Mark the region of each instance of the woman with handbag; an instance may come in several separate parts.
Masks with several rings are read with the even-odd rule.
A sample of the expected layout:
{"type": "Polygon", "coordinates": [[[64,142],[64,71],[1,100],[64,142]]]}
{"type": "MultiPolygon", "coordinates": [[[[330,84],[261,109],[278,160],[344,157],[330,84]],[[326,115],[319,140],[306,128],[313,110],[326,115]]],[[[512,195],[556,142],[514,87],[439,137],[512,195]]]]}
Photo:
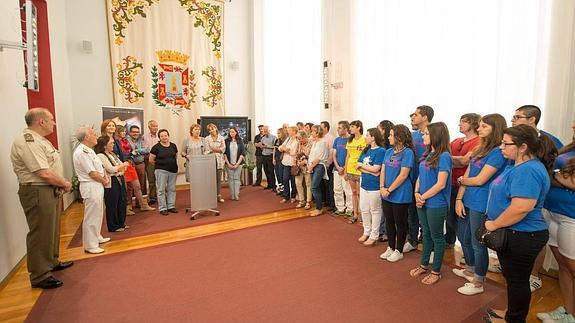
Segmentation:
{"type": "Polygon", "coordinates": [[[549,239],[548,243],[557,261],[559,268],[559,283],[563,297],[564,305],[550,312],[536,314],[540,320],[561,320],[575,322],[575,226],[575,120],[571,126],[574,133],[572,142],[559,150],[559,154],[555,161],[551,185],[544,204],[544,214],[549,223],[549,239]]]}
{"type": "Polygon", "coordinates": [[[480,235],[487,238],[487,246],[496,250],[503,274],[507,283],[507,292],[508,308],[505,314],[501,311],[489,309],[485,320],[495,322],[518,322],[524,322],[529,310],[531,295],[529,277],[537,255],[546,244],[549,237],[548,226],[542,214],[543,203],[550,187],[549,172],[552,168],[554,159],[557,152],[552,143],[545,135],[541,136],[533,127],[526,125],[518,125],[504,130],[500,148],[504,157],[514,163],[506,168],[490,185],[487,207],[487,220],[483,228],[488,231],[480,235]]]}
{"type": "Polygon", "coordinates": [[[490,183],[502,173],[507,163],[499,147],[503,136],[503,132],[507,127],[505,118],[499,114],[489,114],[481,118],[479,122],[478,135],[481,143],[471,152],[469,166],[464,174],[457,179],[459,185],[455,205],[455,212],[458,216],[458,226],[457,235],[462,247],[466,265],[465,269],[453,268],[453,273],[469,281],[457,290],[464,295],[474,295],[484,292],[483,283],[485,282],[489,261],[487,247],[476,239],[474,235],[478,228],[482,227],[486,217],[485,213],[490,183]]]}
{"type": "Polygon", "coordinates": [[[308,211],[311,207],[312,194],[311,189],[311,175],[306,169],[311,148],[312,145],[308,139],[306,131],[298,131],[298,132],[296,137],[299,143],[296,156],[296,162],[297,166],[292,166],[292,175],[294,175],[298,194],[297,194],[299,203],[295,206],[298,208],[304,207],[308,211]],[[305,191],[304,188],[304,182],[305,184],[305,191]]]}
{"type": "Polygon", "coordinates": [[[291,170],[294,165],[298,147],[298,142],[296,138],[297,127],[288,127],[287,131],[288,135],[287,139],[277,148],[282,153],[283,153],[281,162],[283,166],[283,170],[282,181],[284,189],[282,195],[283,199],[279,202],[281,203],[291,202],[291,203],[295,202],[296,190],[295,180],[291,170]]]}
{"type": "Polygon", "coordinates": [[[421,282],[427,285],[434,284],[442,278],[440,273],[445,249],[445,241],[443,231],[450,201],[452,161],[450,150],[449,130],[444,122],[430,123],[423,133],[423,141],[427,148],[419,165],[419,175],[415,185],[415,199],[419,221],[423,232],[423,249],[420,266],[410,271],[410,276],[415,277],[427,274],[421,282]],[[433,265],[431,273],[427,275],[430,263],[429,259],[432,251],[434,251],[433,265]]]}

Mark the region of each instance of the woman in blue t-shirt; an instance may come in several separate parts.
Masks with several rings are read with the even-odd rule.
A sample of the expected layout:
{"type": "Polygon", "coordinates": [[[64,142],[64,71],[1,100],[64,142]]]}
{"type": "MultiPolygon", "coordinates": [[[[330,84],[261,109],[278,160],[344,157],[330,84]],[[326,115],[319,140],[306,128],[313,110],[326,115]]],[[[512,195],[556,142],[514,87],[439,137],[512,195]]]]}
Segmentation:
{"type": "Polygon", "coordinates": [[[403,258],[403,247],[405,243],[407,234],[407,229],[408,207],[412,201],[413,191],[410,175],[415,164],[412,138],[409,129],[403,124],[392,126],[389,137],[389,143],[394,147],[387,150],[382,167],[380,177],[380,193],[383,198],[382,205],[385,218],[388,241],[388,247],[386,251],[380,255],[380,259],[385,259],[391,262],[395,262],[403,258]]]}
{"type": "Polygon", "coordinates": [[[458,292],[465,295],[474,295],[484,292],[483,286],[488,268],[488,252],[486,247],[474,238],[474,234],[483,224],[486,218],[485,212],[488,196],[489,185],[504,169],[507,163],[499,148],[503,136],[503,132],[507,127],[505,118],[499,114],[489,114],[480,119],[478,134],[481,143],[471,152],[469,166],[464,174],[457,179],[460,185],[457,194],[455,206],[455,212],[459,217],[457,235],[461,243],[467,269],[454,268],[452,272],[470,282],[459,288],[458,292]]]}
{"type": "Polygon", "coordinates": [[[362,217],[364,231],[362,236],[357,240],[365,246],[374,246],[379,236],[379,231],[382,215],[381,198],[379,193],[380,173],[381,167],[385,154],[385,150],[383,147],[383,139],[381,134],[377,128],[371,128],[367,130],[366,145],[357,161],[356,168],[361,174],[361,181],[359,205],[362,217]]]}
{"type": "MultiPolygon", "coordinates": [[[[559,265],[559,286],[575,286],[575,280],[575,167],[575,120],[572,126],[574,133],[573,142],[559,150],[559,154],[555,161],[554,170],[551,183],[551,187],[546,197],[543,210],[549,223],[549,239],[548,243],[559,265]]],[[[575,309],[575,290],[571,288],[561,288],[564,304],[552,312],[536,314],[542,320],[549,319],[564,319],[574,321],[575,309]]]]}
{"type": "Polygon", "coordinates": [[[419,220],[423,234],[423,249],[420,266],[410,271],[411,276],[415,277],[428,273],[429,267],[429,260],[432,250],[434,254],[432,270],[421,282],[428,285],[438,282],[441,277],[440,273],[445,247],[443,232],[444,224],[450,201],[452,159],[450,153],[450,145],[449,132],[445,122],[430,123],[423,133],[424,142],[428,147],[419,166],[419,175],[415,185],[415,199],[419,220]]]}
{"type": "MultiPolygon", "coordinates": [[[[539,135],[533,127],[526,125],[518,125],[504,130],[503,139],[500,146],[503,156],[515,163],[506,168],[490,185],[487,207],[487,220],[484,227],[491,232],[501,228],[505,229],[507,239],[504,249],[497,252],[502,271],[507,283],[508,307],[504,317],[507,322],[524,322],[529,310],[529,304],[531,297],[529,278],[535,259],[540,251],[546,245],[549,235],[546,223],[541,212],[545,198],[550,186],[549,172],[552,168],[554,158],[557,152],[552,143],[547,137],[539,135]]],[[[490,312],[502,317],[502,312],[491,310],[490,312]]]]}

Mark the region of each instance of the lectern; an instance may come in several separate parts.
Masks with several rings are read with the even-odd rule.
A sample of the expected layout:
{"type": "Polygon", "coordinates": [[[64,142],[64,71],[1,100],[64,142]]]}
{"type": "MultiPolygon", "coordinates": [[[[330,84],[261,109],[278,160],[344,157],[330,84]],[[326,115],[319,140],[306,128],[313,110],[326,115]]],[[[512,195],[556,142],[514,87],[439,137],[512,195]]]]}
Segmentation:
{"type": "Polygon", "coordinates": [[[216,177],[216,160],[214,155],[210,154],[211,155],[204,155],[190,156],[188,163],[190,163],[189,171],[190,199],[191,204],[190,208],[186,209],[186,212],[193,211],[190,220],[195,220],[199,213],[205,211],[213,213],[217,216],[221,213],[217,210],[216,211],[218,201],[217,200],[216,177]]]}

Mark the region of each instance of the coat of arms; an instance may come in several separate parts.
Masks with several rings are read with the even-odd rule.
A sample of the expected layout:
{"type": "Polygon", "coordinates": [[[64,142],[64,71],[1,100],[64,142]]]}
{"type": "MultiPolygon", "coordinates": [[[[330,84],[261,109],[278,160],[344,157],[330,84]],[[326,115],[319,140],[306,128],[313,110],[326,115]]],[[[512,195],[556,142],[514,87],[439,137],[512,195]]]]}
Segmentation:
{"type": "Polygon", "coordinates": [[[158,106],[170,109],[177,114],[184,109],[190,110],[191,103],[195,103],[196,94],[195,91],[194,74],[187,65],[189,57],[190,56],[179,52],[170,50],[160,50],[155,52],[158,59],[158,64],[152,67],[152,96],[155,102],[158,106]]]}

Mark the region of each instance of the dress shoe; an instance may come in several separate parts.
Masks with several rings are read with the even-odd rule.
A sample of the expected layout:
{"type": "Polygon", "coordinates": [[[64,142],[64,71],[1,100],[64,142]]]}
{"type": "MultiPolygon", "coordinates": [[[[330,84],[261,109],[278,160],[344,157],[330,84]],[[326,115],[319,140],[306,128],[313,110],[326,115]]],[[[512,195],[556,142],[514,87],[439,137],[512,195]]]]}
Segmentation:
{"type": "Polygon", "coordinates": [[[73,262],[71,261],[67,261],[65,262],[61,262],[52,269],[52,271],[58,271],[63,270],[72,266],[73,264],[73,262]]]}
{"type": "Polygon", "coordinates": [[[104,252],[105,250],[101,248],[97,247],[98,248],[88,249],[84,249],[85,253],[95,254],[99,254],[104,252]]]}
{"type": "Polygon", "coordinates": [[[173,213],[178,213],[178,210],[175,208],[170,208],[168,211],[168,212],[173,213]]]}
{"type": "Polygon", "coordinates": [[[168,215],[168,211],[167,210],[164,210],[160,211],[160,214],[164,216],[167,216],[168,215]]]}
{"type": "Polygon", "coordinates": [[[33,288],[50,289],[52,289],[60,287],[63,285],[63,282],[51,276],[43,280],[38,283],[32,285],[33,288]]]}
{"type": "Polygon", "coordinates": [[[105,238],[103,238],[99,240],[99,243],[102,244],[110,241],[112,239],[108,237],[105,238]]]}

